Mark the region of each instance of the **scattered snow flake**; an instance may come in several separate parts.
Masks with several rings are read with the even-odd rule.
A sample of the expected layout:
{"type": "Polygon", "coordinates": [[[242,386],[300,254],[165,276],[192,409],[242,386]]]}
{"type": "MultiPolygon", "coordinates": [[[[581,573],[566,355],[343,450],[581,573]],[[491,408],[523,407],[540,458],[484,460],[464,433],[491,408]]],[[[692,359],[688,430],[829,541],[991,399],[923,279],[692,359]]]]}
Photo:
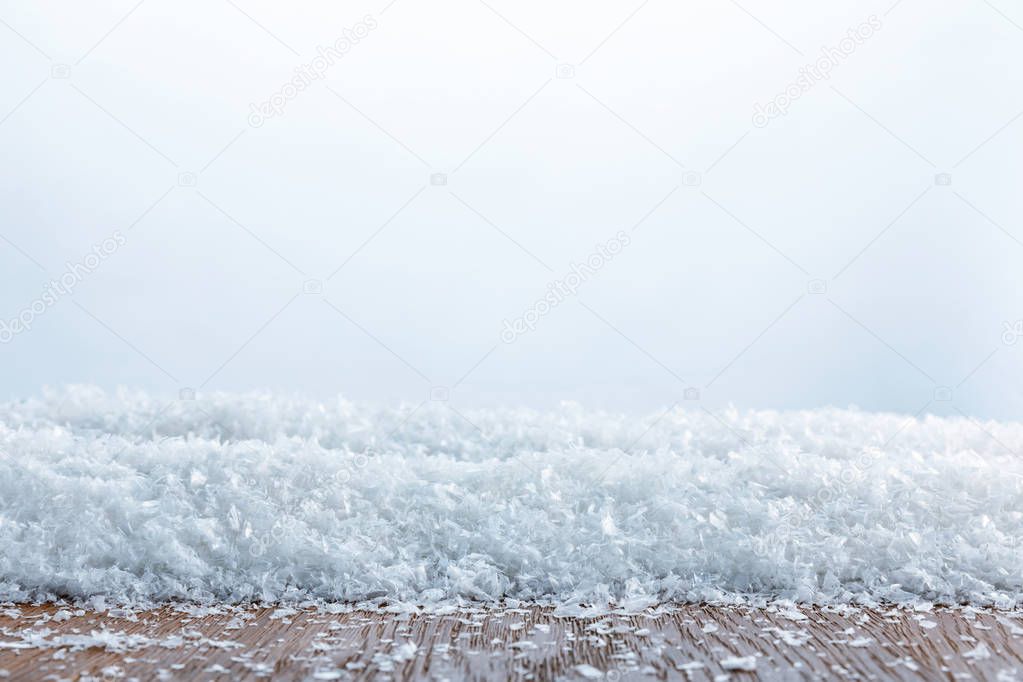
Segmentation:
{"type": "Polygon", "coordinates": [[[418,647],[416,643],[409,641],[397,647],[392,655],[395,661],[400,662],[408,661],[415,657],[418,647]]]}
{"type": "Polygon", "coordinates": [[[1014,636],[1018,636],[1023,635],[1023,627],[1020,627],[1017,623],[1010,619],[1003,616],[998,616],[997,621],[1009,630],[1010,634],[1014,636]]]}
{"type": "Polygon", "coordinates": [[[704,663],[697,661],[693,661],[685,663],[674,666],[679,670],[687,672],[690,672],[702,669],[706,667],[704,663]]]}
{"type": "Polygon", "coordinates": [[[973,661],[989,659],[992,655],[991,651],[986,642],[981,642],[973,649],[967,652],[963,653],[963,658],[973,661]]]}
{"type": "Polygon", "coordinates": [[[770,628],[765,628],[765,631],[772,632],[785,644],[791,646],[800,646],[806,644],[811,638],[810,634],[805,630],[787,630],[782,628],[772,627],[770,628]]]}
{"type": "Polygon", "coordinates": [[[886,663],[886,667],[896,667],[901,666],[915,672],[919,670],[919,665],[911,657],[907,656],[906,657],[898,658],[886,663]]]}
{"type": "Polygon", "coordinates": [[[300,612],[296,609],[288,607],[284,607],[274,610],[270,617],[271,620],[275,620],[289,617],[300,612]]]}
{"type": "Polygon", "coordinates": [[[604,672],[588,664],[580,664],[573,667],[578,674],[587,679],[599,679],[604,676],[604,672]]]}
{"type": "Polygon", "coordinates": [[[727,657],[719,661],[720,665],[726,670],[733,671],[756,671],[757,661],[755,656],[751,655],[742,657],[736,656],[727,657]]]}

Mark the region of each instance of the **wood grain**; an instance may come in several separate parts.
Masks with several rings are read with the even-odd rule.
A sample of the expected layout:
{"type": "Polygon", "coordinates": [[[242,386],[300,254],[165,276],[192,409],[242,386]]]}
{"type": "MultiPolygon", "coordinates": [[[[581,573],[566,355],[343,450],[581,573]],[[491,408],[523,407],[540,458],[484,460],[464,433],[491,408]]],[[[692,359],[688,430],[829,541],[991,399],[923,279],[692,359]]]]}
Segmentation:
{"type": "Polygon", "coordinates": [[[545,607],[471,609],[444,615],[387,613],[380,611],[331,612],[316,609],[230,608],[207,610],[181,606],[134,613],[117,610],[101,613],[51,605],[7,605],[0,609],[0,667],[11,680],[99,679],[279,680],[490,679],[712,680],[727,673],[734,680],[858,679],[863,680],[1023,680],[1023,620],[1015,613],[944,607],[922,612],[895,609],[845,610],[774,608],[765,609],[675,606],[665,612],[597,617],[560,617],[545,607]],[[753,655],[756,671],[726,670],[722,660],[753,655]]]}

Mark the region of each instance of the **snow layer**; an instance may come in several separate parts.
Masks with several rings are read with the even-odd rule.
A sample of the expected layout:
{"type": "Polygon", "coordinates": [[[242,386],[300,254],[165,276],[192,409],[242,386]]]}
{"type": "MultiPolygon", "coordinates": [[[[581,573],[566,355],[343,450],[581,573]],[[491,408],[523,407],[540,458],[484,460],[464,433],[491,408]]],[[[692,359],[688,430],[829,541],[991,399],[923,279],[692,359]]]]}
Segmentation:
{"type": "Polygon", "coordinates": [[[461,600],[538,599],[564,604],[640,604],[663,599],[737,602],[767,598],[823,603],[933,600],[1014,606],[1023,600],[1023,464],[1023,425],[830,409],[793,412],[675,409],[640,419],[585,411],[572,404],[550,412],[463,409],[440,402],[389,410],[340,400],[324,404],[268,394],[214,394],[192,401],[165,401],[139,393],[76,387],[38,399],[0,405],[0,600],[107,597],[119,602],[185,599],[205,601],[378,600],[440,604],[461,600]]]}

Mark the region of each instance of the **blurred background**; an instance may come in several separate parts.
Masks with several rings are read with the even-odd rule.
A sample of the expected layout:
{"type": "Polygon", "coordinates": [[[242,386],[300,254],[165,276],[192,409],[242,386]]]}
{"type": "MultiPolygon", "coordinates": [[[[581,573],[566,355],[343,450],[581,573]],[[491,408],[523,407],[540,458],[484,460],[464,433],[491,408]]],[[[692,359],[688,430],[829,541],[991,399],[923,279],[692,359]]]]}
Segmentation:
{"type": "Polygon", "coordinates": [[[769,408],[841,407],[1017,420],[1023,407],[1023,29],[1023,8],[1006,0],[843,2],[521,2],[478,0],[276,3],[260,0],[154,0],[82,3],[1,1],[0,6],[0,342],[0,396],[15,399],[69,383],[138,387],[167,396],[261,389],[392,403],[449,400],[454,404],[551,406],[565,399],[615,411],[645,412],[672,404],[769,408]],[[539,305],[552,284],[572,280],[571,292],[539,305]],[[611,257],[600,250],[615,238],[621,245],[611,257]],[[523,333],[501,335],[521,318],[523,333]]]}

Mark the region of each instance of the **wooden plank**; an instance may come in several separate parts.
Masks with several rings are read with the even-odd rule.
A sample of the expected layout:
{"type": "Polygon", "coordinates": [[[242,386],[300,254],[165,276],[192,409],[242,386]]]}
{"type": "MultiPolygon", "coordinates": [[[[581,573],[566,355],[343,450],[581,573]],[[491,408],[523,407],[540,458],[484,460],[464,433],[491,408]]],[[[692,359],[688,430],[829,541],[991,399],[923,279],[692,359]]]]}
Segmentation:
{"type": "Polygon", "coordinates": [[[711,680],[728,673],[733,680],[854,679],[949,680],[1023,680],[1023,622],[1017,613],[940,608],[927,612],[896,610],[759,609],[677,605],[665,613],[595,617],[560,617],[546,607],[476,609],[443,615],[358,611],[341,613],[313,610],[171,607],[133,614],[116,610],[104,614],[51,605],[10,605],[0,610],[0,667],[12,680],[100,678],[238,680],[373,679],[490,679],[711,680]],[[755,672],[725,669],[727,658],[754,656],[755,672]]]}

